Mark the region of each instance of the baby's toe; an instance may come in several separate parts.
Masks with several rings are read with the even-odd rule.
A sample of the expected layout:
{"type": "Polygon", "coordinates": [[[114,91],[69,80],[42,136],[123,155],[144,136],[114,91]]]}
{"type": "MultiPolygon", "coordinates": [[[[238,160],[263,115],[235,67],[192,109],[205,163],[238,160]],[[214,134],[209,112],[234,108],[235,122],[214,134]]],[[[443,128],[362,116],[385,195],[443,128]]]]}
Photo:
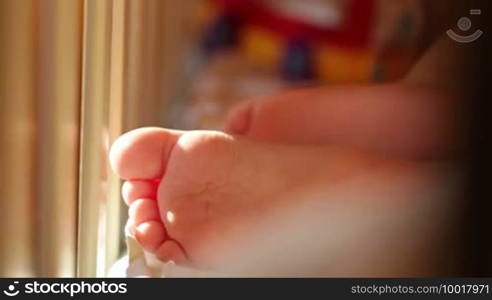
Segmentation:
{"type": "Polygon", "coordinates": [[[130,204],[129,213],[129,222],[135,229],[135,236],[144,249],[151,252],[155,252],[158,247],[167,239],[167,233],[163,224],[160,219],[160,215],[156,201],[151,199],[137,199],[130,204]]]}
{"type": "Polygon", "coordinates": [[[156,251],[156,255],[159,260],[166,262],[172,261],[177,264],[183,265],[188,263],[188,259],[182,247],[174,240],[171,239],[164,242],[156,251]]]}
{"type": "Polygon", "coordinates": [[[228,116],[226,122],[224,130],[229,133],[234,134],[239,134],[243,135],[247,133],[250,128],[252,120],[254,106],[252,102],[247,102],[240,105],[231,111],[228,116]]]}
{"type": "Polygon", "coordinates": [[[160,221],[160,217],[158,208],[156,200],[151,199],[137,199],[130,204],[129,211],[129,218],[131,223],[137,226],[141,223],[148,221],[160,221]]]}
{"type": "Polygon", "coordinates": [[[150,180],[143,181],[139,180],[128,180],[130,181],[125,181],[122,187],[122,197],[129,206],[135,200],[144,198],[151,199],[157,199],[157,191],[159,182],[150,180]]]}
{"type": "Polygon", "coordinates": [[[141,128],[128,132],[121,136],[113,143],[110,153],[110,162],[113,169],[122,179],[137,179],[141,180],[160,179],[164,173],[168,156],[177,140],[181,134],[179,131],[156,128],[141,128]]]}
{"type": "Polygon", "coordinates": [[[167,238],[167,234],[163,224],[159,221],[147,221],[140,224],[136,227],[135,233],[135,237],[145,250],[153,253],[165,242],[167,238]]]}

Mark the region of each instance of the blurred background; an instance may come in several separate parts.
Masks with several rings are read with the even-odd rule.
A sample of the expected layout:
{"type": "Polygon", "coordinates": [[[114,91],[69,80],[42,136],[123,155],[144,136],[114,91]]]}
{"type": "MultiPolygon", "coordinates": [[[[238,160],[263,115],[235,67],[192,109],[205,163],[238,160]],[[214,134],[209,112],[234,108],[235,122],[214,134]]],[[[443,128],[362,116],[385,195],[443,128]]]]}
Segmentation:
{"type": "MultiPolygon", "coordinates": [[[[107,153],[112,141],[124,131],[143,126],[156,126],[191,129],[219,129],[229,108],[246,99],[269,95],[285,88],[352,83],[379,83],[398,80],[409,70],[422,48],[421,36],[425,34],[424,7],[420,1],[401,0],[143,0],[0,0],[0,223],[0,276],[106,276],[114,262],[125,253],[123,230],[127,212],[120,202],[119,183],[107,165],[107,153]]],[[[472,162],[475,174],[466,196],[471,198],[470,227],[465,229],[467,253],[465,275],[491,275],[490,216],[490,194],[487,188],[490,156],[487,132],[487,111],[477,99],[476,140],[472,162]]]]}

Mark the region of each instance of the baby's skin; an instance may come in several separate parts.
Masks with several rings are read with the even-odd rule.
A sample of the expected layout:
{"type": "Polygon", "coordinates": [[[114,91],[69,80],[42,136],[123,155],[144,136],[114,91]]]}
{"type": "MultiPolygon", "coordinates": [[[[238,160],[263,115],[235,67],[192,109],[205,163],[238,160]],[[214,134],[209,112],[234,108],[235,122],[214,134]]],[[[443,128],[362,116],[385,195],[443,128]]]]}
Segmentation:
{"type": "MultiPolygon", "coordinates": [[[[129,206],[129,223],[134,229],[136,238],[145,250],[155,254],[158,259],[201,269],[220,269],[234,251],[250,246],[248,231],[283,207],[295,207],[303,196],[314,190],[329,191],[357,178],[371,178],[371,183],[392,184],[399,190],[414,189],[415,182],[433,182],[429,166],[437,161],[451,161],[459,155],[463,137],[463,123],[456,119],[460,97],[449,68],[458,68],[463,71],[452,45],[442,40],[424,55],[407,77],[400,82],[382,85],[313,88],[282,93],[243,105],[231,113],[224,131],[182,131],[159,128],[143,128],[130,131],[116,140],[111,149],[110,162],[115,172],[125,181],[122,190],[123,197],[129,206]],[[437,61],[445,60],[452,63],[436,63],[436,53],[440,53],[437,61]],[[429,72],[443,76],[427,76],[429,72]]],[[[368,273],[355,272],[356,275],[413,275],[434,274],[424,259],[417,261],[400,269],[373,269],[368,273]]],[[[396,232],[391,239],[383,241],[376,236],[374,243],[388,243],[406,245],[404,251],[418,253],[412,257],[425,257],[421,245],[408,245],[402,242],[402,237],[396,232]]],[[[327,210],[323,212],[323,202],[332,200],[319,196],[320,214],[334,214],[327,210]]],[[[255,243],[253,247],[261,249],[261,243],[255,243]]],[[[385,203],[386,207],[393,207],[393,203],[385,203]]],[[[388,214],[394,213],[395,209],[388,209],[388,214]]],[[[246,261],[247,251],[241,253],[246,261]]],[[[341,227],[350,225],[341,223],[341,227]]]]}

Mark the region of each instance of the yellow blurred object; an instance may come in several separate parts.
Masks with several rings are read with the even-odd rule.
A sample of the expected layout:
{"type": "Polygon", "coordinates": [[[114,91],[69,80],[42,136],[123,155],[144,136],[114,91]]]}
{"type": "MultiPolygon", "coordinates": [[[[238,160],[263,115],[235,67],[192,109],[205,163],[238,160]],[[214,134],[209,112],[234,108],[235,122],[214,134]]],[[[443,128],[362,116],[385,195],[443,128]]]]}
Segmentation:
{"type": "Polygon", "coordinates": [[[241,48],[244,52],[246,57],[252,62],[262,66],[271,67],[280,63],[281,56],[284,51],[284,44],[281,38],[267,30],[255,27],[246,27],[241,34],[241,43],[240,41],[241,48]]]}
{"type": "Polygon", "coordinates": [[[344,49],[327,46],[321,46],[317,48],[315,55],[315,65],[317,69],[316,71],[322,82],[331,83],[365,82],[372,81],[374,70],[376,63],[376,55],[369,50],[358,50],[344,49]]]}

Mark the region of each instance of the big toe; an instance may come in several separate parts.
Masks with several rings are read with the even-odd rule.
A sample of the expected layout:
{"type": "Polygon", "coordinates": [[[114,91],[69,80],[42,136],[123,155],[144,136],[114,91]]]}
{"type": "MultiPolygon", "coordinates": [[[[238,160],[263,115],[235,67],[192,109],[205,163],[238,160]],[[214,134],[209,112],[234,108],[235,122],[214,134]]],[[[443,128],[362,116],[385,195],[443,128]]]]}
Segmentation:
{"type": "Polygon", "coordinates": [[[142,180],[155,179],[160,179],[164,172],[168,157],[177,140],[182,133],[180,131],[149,127],[147,128],[142,128],[130,131],[119,137],[113,144],[110,151],[110,163],[114,171],[123,179],[138,179],[142,180]]]}
{"type": "Polygon", "coordinates": [[[250,128],[252,120],[254,106],[252,102],[247,102],[240,105],[231,111],[228,116],[226,121],[225,128],[224,128],[226,132],[233,134],[243,135],[247,134],[250,128]]]}

